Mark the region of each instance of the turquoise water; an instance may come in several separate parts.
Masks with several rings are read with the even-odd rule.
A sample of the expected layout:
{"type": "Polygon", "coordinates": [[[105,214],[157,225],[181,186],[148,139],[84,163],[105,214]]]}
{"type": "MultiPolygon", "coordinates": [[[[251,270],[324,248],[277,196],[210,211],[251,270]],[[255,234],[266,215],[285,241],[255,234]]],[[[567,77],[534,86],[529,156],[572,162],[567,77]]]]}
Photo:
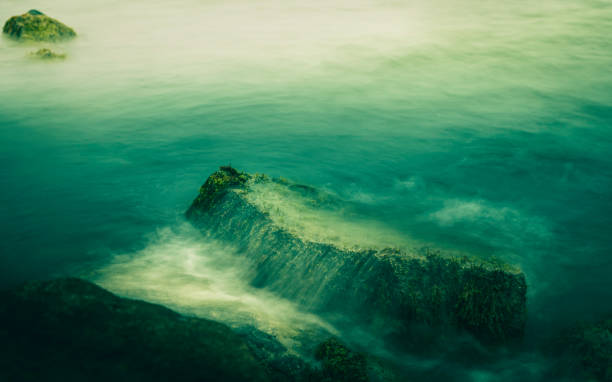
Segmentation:
{"type": "Polygon", "coordinates": [[[605,1],[505,1],[348,1],[303,3],[280,1],[88,1],[59,0],[47,5],[31,1],[6,0],[0,4],[1,20],[35,7],[75,28],[80,36],[75,41],[55,47],[69,56],[60,62],[39,62],[27,56],[40,45],[22,45],[5,38],[0,39],[0,219],[1,242],[0,279],[2,284],[78,271],[110,261],[117,255],[149,253],[147,248],[177,250],[163,245],[166,232],[184,224],[182,215],[209,174],[226,163],[248,172],[263,172],[320,187],[356,204],[363,213],[408,236],[448,249],[498,257],[524,269],[529,283],[529,330],[533,333],[612,310],[612,217],[612,3],[605,1]]]}

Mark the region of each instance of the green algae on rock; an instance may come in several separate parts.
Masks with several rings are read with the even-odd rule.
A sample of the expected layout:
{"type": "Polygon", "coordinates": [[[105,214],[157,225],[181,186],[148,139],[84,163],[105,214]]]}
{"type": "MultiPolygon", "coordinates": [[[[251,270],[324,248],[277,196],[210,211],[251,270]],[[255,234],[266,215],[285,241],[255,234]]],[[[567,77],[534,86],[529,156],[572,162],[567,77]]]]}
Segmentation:
{"type": "Polygon", "coordinates": [[[31,10],[28,12],[18,16],[11,17],[4,25],[3,32],[11,37],[21,41],[38,41],[53,42],[75,38],[77,33],[71,28],[61,22],[46,15],[36,10],[31,10]]]}
{"type": "Polygon", "coordinates": [[[47,48],[42,48],[34,52],[30,53],[30,57],[37,58],[45,60],[64,59],[66,58],[66,54],[62,53],[57,53],[47,48]]]}
{"type": "MultiPolygon", "coordinates": [[[[502,342],[522,337],[526,318],[526,279],[520,270],[468,257],[457,258],[428,252],[421,254],[399,249],[376,245],[374,241],[343,234],[354,229],[354,222],[342,223],[340,217],[333,225],[321,220],[341,212],[342,208],[330,209],[320,216],[311,217],[308,227],[301,223],[311,213],[292,204],[311,205],[313,210],[342,203],[310,187],[300,186],[284,179],[273,179],[264,175],[249,175],[228,167],[223,167],[209,177],[186,214],[196,226],[209,232],[219,239],[232,242],[253,261],[256,271],[251,282],[254,286],[266,288],[318,312],[345,313],[360,321],[400,334],[409,332],[412,325],[421,324],[440,329],[455,328],[468,331],[486,342],[502,342]],[[326,232],[311,234],[309,226],[323,226],[326,232]],[[296,217],[282,212],[294,208],[296,217]],[[334,225],[345,226],[340,232],[334,232],[334,225]],[[356,246],[349,245],[352,240],[362,243],[356,246]],[[265,201],[267,197],[275,201],[269,204],[265,201]]],[[[371,225],[375,237],[387,237],[379,227],[371,225]]]]}
{"type": "Polygon", "coordinates": [[[212,174],[201,187],[197,198],[196,198],[187,212],[188,217],[200,215],[212,207],[215,202],[222,198],[225,193],[231,188],[245,185],[250,178],[248,174],[240,172],[230,166],[221,166],[219,170],[212,174]]]}

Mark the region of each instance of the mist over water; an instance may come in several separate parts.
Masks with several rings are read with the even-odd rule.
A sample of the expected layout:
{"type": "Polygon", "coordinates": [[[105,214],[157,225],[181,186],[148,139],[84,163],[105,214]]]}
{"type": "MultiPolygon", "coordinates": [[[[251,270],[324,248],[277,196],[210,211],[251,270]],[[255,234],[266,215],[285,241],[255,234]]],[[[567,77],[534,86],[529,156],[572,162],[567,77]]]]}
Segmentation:
{"type": "MultiPolygon", "coordinates": [[[[182,215],[208,175],[220,165],[230,163],[241,170],[281,176],[326,190],[353,205],[358,213],[412,241],[435,244],[436,248],[498,258],[524,269],[528,282],[528,341],[579,319],[589,319],[612,310],[612,240],[609,234],[612,211],[612,4],[606,1],[465,1],[310,1],[88,1],[58,0],[48,3],[8,0],[0,4],[2,21],[35,7],[75,28],[80,37],[55,48],[69,56],[62,62],[39,62],[27,55],[45,44],[20,44],[2,36],[0,51],[0,284],[9,285],[28,279],[69,273],[87,274],[117,293],[164,303],[180,311],[244,321],[279,334],[290,325],[323,327],[333,332],[333,325],[278,299],[279,312],[266,310],[273,297],[238,282],[249,267],[219,260],[233,251],[185,229],[182,215]]],[[[485,372],[466,379],[488,380],[485,372]]]]}

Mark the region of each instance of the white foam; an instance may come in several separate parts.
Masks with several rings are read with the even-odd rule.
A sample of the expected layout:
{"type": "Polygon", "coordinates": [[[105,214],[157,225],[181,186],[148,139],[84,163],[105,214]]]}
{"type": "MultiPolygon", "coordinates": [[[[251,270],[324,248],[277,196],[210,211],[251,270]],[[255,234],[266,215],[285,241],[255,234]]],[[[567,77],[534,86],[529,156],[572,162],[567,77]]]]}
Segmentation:
{"type": "Polygon", "coordinates": [[[165,228],[158,231],[148,246],[137,252],[116,255],[110,263],[96,270],[90,277],[95,282],[107,289],[122,296],[163,304],[182,313],[217,320],[235,327],[246,325],[251,325],[276,336],[287,346],[291,347],[294,340],[301,332],[322,330],[332,333],[338,333],[333,327],[318,316],[301,311],[296,305],[265,290],[251,287],[248,283],[251,276],[248,259],[237,255],[234,249],[204,237],[187,223],[175,228],[165,228]]]}

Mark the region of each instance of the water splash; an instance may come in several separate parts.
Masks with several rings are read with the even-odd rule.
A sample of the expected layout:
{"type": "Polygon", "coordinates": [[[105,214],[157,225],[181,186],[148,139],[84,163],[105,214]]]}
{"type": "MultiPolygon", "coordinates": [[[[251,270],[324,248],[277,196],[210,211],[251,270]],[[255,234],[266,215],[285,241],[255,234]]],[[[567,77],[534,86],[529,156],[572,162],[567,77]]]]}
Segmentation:
{"type": "Polygon", "coordinates": [[[252,277],[252,271],[248,259],[237,256],[234,248],[204,237],[189,224],[185,223],[176,227],[160,229],[151,239],[149,245],[137,252],[116,255],[109,263],[97,269],[87,277],[118,295],[162,304],[183,313],[220,321],[234,327],[253,326],[276,337],[290,349],[300,349],[300,338],[310,337],[309,341],[314,342],[331,334],[339,334],[334,327],[318,316],[302,311],[298,306],[267,291],[251,287],[248,282],[252,277]]]}

